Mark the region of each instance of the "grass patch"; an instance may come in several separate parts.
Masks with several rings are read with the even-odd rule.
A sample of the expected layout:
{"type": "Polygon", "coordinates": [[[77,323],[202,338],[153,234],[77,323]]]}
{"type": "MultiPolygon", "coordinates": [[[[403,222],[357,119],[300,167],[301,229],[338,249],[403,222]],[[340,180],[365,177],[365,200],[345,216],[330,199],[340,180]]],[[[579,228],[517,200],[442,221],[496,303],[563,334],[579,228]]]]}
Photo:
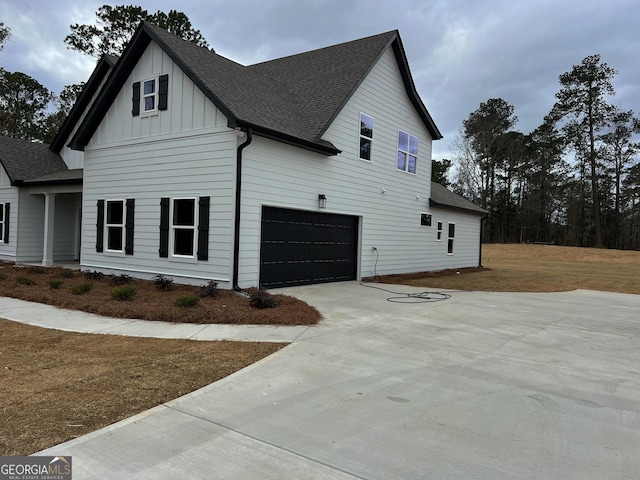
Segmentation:
{"type": "MultiPolygon", "coordinates": [[[[260,309],[251,307],[249,299],[228,290],[219,290],[215,281],[201,286],[175,284],[168,276],[161,280],[162,286],[169,286],[161,291],[156,288],[156,279],[147,281],[129,277],[101,275],[96,272],[81,272],[55,267],[47,267],[44,273],[38,276],[38,283],[47,286],[49,281],[64,279],[65,289],[37,288],[17,283],[18,276],[25,276],[25,268],[14,268],[12,263],[0,262],[0,276],[6,279],[0,283],[0,296],[4,296],[53,305],[62,308],[73,309],[110,317],[188,323],[208,324],[212,323],[229,324],[294,325],[314,325],[321,319],[321,314],[315,308],[296,298],[280,294],[272,294],[278,304],[277,308],[260,309]],[[112,285],[117,282],[136,287],[135,301],[112,301],[111,290],[119,285],[112,285]],[[201,300],[191,308],[176,307],[175,302],[178,297],[186,295],[196,296],[201,300]],[[93,283],[90,295],[74,294],[70,291],[75,285],[93,283]]],[[[81,290],[87,287],[76,287],[81,290]]]]}
{"type": "Polygon", "coordinates": [[[483,244],[483,264],[485,268],[460,269],[437,272],[402,275],[390,275],[377,278],[378,282],[404,284],[421,287],[460,290],[515,292],[551,292],[584,289],[635,294],[640,294],[640,252],[559,246],[516,244],[483,244]]]}
{"type": "Polygon", "coordinates": [[[249,342],[204,342],[185,340],[173,340],[72,333],[40,328],[0,319],[0,357],[2,361],[2,382],[3,392],[0,398],[0,416],[3,420],[0,432],[0,452],[4,455],[27,455],[88,433],[188,393],[220,379],[282,348],[285,344],[249,342]]]}

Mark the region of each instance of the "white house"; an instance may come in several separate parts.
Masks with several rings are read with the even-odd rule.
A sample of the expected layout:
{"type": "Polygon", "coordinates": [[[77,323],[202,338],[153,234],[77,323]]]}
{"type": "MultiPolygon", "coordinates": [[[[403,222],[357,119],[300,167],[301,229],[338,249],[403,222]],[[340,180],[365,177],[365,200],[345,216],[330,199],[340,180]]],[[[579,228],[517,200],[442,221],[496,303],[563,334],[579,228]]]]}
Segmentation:
{"type": "Polygon", "coordinates": [[[8,206],[3,220],[8,241],[0,244],[0,259],[50,263],[78,250],[81,268],[146,277],[163,274],[188,283],[216,280],[225,288],[276,287],[355,279],[375,275],[479,266],[482,209],[431,181],[431,143],[442,136],[417,94],[398,32],[391,32],[246,67],[183,40],[151,24],[142,23],[120,59],[105,59],[102,70],[97,69],[73,112],[49,151],[59,168],[16,183],[9,178],[4,153],[0,149],[0,161],[5,170],[0,176],[0,203],[8,206]],[[22,252],[22,241],[31,241],[30,253],[22,252]],[[61,176],[74,182],[54,184],[61,176]],[[68,250],[56,247],[65,238],[68,250]]]}

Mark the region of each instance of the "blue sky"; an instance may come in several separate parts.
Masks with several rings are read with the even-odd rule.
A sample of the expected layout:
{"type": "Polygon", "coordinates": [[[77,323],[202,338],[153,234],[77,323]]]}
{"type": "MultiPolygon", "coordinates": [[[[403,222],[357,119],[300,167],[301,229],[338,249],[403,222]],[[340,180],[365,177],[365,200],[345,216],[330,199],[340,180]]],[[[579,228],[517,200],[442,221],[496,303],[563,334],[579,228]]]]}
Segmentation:
{"type": "MultiPolygon", "coordinates": [[[[618,95],[612,101],[622,108],[640,112],[640,63],[636,60],[640,47],[640,2],[636,0],[460,0],[456,1],[438,0],[268,0],[235,2],[214,0],[184,0],[180,2],[160,1],[125,2],[140,5],[150,11],[176,9],[184,12],[218,53],[242,64],[250,64],[391,30],[399,30],[418,92],[445,138],[433,144],[434,158],[451,158],[451,145],[465,118],[486,99],[500,97],[514,105],[519,121],[516,128],[527,134],[539,125],[555,101],[555,94],[559,89],[558,77],[588,55],[600,54],[603,61],[619,72],[613,81],[618,95]]],[[[96,10],[106,2],[87,0],[4,0],[0,5],[0,20],[11,29],[12,36],[0,54],[0,65],[8,70],[25,72],[56,93],[65,85],[86,80],[95,66],[95,59],[67,49],[63,41],[73,23],[94,23],[96,10]]]]}

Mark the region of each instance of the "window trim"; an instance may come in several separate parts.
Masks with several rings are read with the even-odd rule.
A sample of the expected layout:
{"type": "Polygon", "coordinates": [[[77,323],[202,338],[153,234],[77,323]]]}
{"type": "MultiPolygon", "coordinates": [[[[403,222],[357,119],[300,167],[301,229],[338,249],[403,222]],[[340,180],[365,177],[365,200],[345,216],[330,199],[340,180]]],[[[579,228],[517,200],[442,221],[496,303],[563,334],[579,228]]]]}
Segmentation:
{"type": "Polygon", "coordinates": [[[104,210],[104,239],[105,237],[104,253],[123,255],[125,254],[126,244],[127,207],[125,199],[105,199],[104,210]],[[120,203],[122,206],[122,224],[112,224],[108,223],[108,218],[109,204],[112,203],[120,203]],[[109,242],[110,238],[109,233],[109,228],[121,228],[121,242],[122,248],[119,250],[109,249],[109,242]]]}
{"type": "Polygon", "coordinates": [[[454,255],[454,251],[455,229],[455,222],[448,222],[448,232],[447,241],[448,239],[447,248],[447,255],[454,255]],[[453,228],[453,236],[452,233],[452,226],[453,228]]]}
{"type": "Polygon", "coordinates": [[[171,258],[185,260],[197,260],[198,232],[199,223],[198,220],[198,206],[199,204],[197,196],[176,196],[174,197],[170,197],[169,214],[169,253],[171,258]],[[193,225],[189,226],[181,225],[176,227],[174,223],[174,218],[175,204],[176,200],[193,200],[193,225]],[[175,236],[176,230],[189,230],[193,231],[192,250],[192,254],[190,255],[175,254],[175,236]]]}
{"type": "Polygon", "coordinates": [[[397,141],[396,160],[396,170],[402,172],[413,175],[417,175],[417,165],[419,157],[419,139],[417,136],[413,135],[406,131],[398,129],[397,141]],[[400,138],[401,134],[407,135],[407,139],[408,143],[406,150],[401,147],[400,142],[400,138]],[[398,161],[400,153],[405,154],[405,165],[404,169],[399,168],[398,161]],[[414,168],[413,172],[409,171],[409,167],[410,163],[409,158],[411,157],[415,158],[414,168]],[[416,152],[414,153],[411,152],[411,140],[413,137],[416,141],[416,152]]]}
{"type": "Polygon", "coordinates": [[[5,237],[6,215],[6,209],[5,207],[6,203],[1,201],[0,205],[0,209],[1,213],[0,218],[0,244],[5,244],[5,237]]]}
{"type": "Polygon", "coordinates": [[[436,241],[440,242],[442,241],[443,223],[442,221],[438,221],[437,224],[437,228],[436,241]]]}
{"type": "Polygon", "coordinates": [[[159,112],[158,104],[159,100],[159,76],[153,76],[151,77],[143,78],[140,83],[141,86],[140,91],[140,116],[149,116],[158,114],[159,112]],[[154,81],[154,90],[152,93],[148,94],[145,93],[145,84],[150,81],[154,81]],[[146,111],[146,99],[152,97],[153,97],[154,101],[154,108],[146,111]]]}
{"type": "Polygon", "coordinates": [[[373,149],[373,133],[375,128],[374,123],[375,122],[374,117],[363,112],[360,112],[359,119],[359,132],[358,157],[359,159],[367,162],[371,162],[372,153],[373,149]],[[362,123],[363,115],[371,120],[372,125],[371,132],[371,137],[362,134],[362,123]],[[368,141],[370,145],[369,154],[369,158],[363,158],[361,154],[361,145],[363,140],[368,141]]]}

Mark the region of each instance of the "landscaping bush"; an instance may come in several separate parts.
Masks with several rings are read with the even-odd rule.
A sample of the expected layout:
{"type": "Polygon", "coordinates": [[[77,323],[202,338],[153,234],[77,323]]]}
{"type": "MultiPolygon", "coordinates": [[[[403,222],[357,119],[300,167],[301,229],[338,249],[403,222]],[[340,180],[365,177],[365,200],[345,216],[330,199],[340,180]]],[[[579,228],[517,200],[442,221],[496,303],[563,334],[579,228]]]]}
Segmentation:
{"type": "Polygon", "coordinates": [[[185,308],[190,308],[196,306],[199,302],[200,298],[195,295],[184,295],[179,297],[175,301],[175,306],[185,308]]]}
{"type": "Polygon", "coordinates": [[[0,281],[6,280],[7,276],[5,274],[1,273],[0,274],[0,281]]]}
{"type": "Polygon", "coordinates": [[[87,282],[83,283],[77,284],[71,287],[71,291],[73,294],[80,295],[88,293],[93,287],[93,283],[87,282]]]}
{"type": "Polygon", "coordinates": [[[22,285],[26,285],[28,286],[36,284],[34,283],[36,282],[32,279],[28,277],[23,276],[19,276],[17,279],[17,282],[22,285]]]}
{"type": "Polygon", "coordinates": [[[165,291],[170,290],[173,284],[173,279],[167,277],[163,275],[160,274],[153,277],[154,284],[157,290],[165,291]]]}
{"type": "Polygon", "coordinates": [[[110,284],[115,286],[126,285],[130,283],[133,279],[132,277],[126,274],[123,274],[119,275],[112,275],[110,282],[110,284]]]}
{"type": "Polygon", "coordinates": [[[219,293],[218,286],[218,282],[211,280],[206,284],[200,286],[199,296],[202,298],[209,297],[215,297],[219,293]]]}
{"type": "Polygon", "coordinates": [[[131,300],[137,294],[137,290],[135,286],[131,285],[120,285],[111,289],[110,294],[111,298],[115,300],[124,301],[131,300]]]}
{"type": "Polygon", "coordinates": [[[91,271],[86,271],[84,272],[83,273],[85,278],[93,280],[101,280],[106,276],[102,273],[97,271],[89,272],[91,271]]]}
{"type": "Polygon", "coordinates": [[[46,272],[46,268],[43,266],[29,266],[25,268],[26,272],[32,274],[43,274],[46,272]]]}
{"type": "Polygon", "coordinates": [[[274,297],[265,290],[259,290],[251,293],[250,305],[253,307],[262,309],[269,308],[273,308],[277,306],[278,302],[275,297],[274,297]]]}
{"type": "Polygon", "coordinates": [[[72,278],[76,275],[75,274],[73,270],[65,269],[64,271],[63,269],[60,275],[64,278],[72,278]]]}
{"type": "Polygon", "coordinates": [[[58,289],[62,286],[63,282],[62,280],[50,280],[48,283],[50,289],[58,289]]]}

